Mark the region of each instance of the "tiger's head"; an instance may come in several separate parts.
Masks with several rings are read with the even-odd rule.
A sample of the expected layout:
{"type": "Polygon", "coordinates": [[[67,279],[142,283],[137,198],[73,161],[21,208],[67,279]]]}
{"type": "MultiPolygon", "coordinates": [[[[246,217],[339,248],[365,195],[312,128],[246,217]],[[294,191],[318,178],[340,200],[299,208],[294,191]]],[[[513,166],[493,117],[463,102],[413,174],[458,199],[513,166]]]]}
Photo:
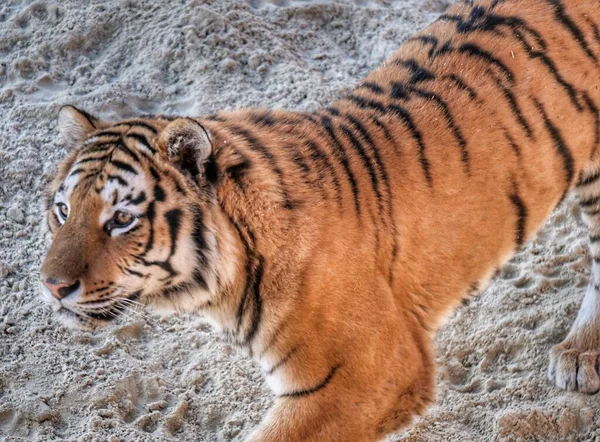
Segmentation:
{"type": "Polygon", "coordinates": [[[64,141],[71,152],[61,165],[47,197],[47,219],[52,243],[41,269],[41,292],[65,324],[72,327],[89,328],[104,324],[134,305],[143,304],[171,310],[198,309],[211,304],[219,279],[218,264],[220,252],[216,219],[219,212],[213,182],[216,178],[211,138],[200,122],[187,118],[168,118],[135,119],[109,124],[71,106],[60,109],[58,124],[64,141]]]}

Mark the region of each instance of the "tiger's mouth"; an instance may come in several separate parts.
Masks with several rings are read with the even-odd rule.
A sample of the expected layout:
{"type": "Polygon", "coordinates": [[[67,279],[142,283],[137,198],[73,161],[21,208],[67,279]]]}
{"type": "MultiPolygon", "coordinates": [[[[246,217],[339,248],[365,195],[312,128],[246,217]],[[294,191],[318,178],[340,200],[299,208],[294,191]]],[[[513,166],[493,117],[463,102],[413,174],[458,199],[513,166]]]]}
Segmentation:
{"type": "MultiPolygon", "coordinates": [[[[100,306],[93,306],[98,301],[81,301],[82,296],[84,295],[83,290],[60,300],[55,298],[43,284],[40,284],[40,290],[42,297],[47,304],[49,304],[61,323],[70,328],[88,330],[99,328],[105,326],[114,320],[120,317],[126,308],[126,306],[117,300],[112,302],[104,300],[100,306]],[[91,306],[85,305],[90,304],[91,306]]],[[[134,292],[133,296],[137,295],[134,292]]]]}

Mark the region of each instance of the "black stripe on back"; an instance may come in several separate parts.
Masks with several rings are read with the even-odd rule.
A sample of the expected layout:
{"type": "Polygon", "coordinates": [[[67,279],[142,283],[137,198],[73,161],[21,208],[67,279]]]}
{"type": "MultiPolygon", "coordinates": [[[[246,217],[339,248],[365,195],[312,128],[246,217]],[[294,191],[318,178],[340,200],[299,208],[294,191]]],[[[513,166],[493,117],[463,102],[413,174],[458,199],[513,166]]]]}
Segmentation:
{"type": "Polygon", "coordinates": [[[513,73],[509,70],[507,66],[497,58],[492,55],[491,53],[472,43],[464,43],[459,47],[458,52],[468,55],[472,57],[480,59],[485,62],[489,64],[497,67],[511,84],[514,84],[514,77],[513,73]]]}
{"type": "Polygon", "coordinates": [[[250,149],[259,154],[262,158],[266,160],[273,172],[277,175],[279,187],[283,197],[283,207],[289,209],[294,208],[286,185],[285,184],[283,170],[278,166],[276,157],[248,130],[236,125],[227,125],[226,127],[234,134],[242,139],[250,149]]]}
{"type": "Polygon", "coordinates": [[[438,45],[438,40],[436,37],[428,35],[427,36],[423,35],[418,36],[412,37],[408,39],[408,42],[419,42],[423,44],[431,45],[431,47],[428,53],[428,56],[431,57],[433,56],[438,45]]]}
{"type": "MultiPolygon", "coordinates": [[[[383,213],[383,206],[382,195],[379,186],[379,181],[378,176],[364,148],[358,139],[354,135],[347,126],[343,125],[339,125],[341,131],[350,142],[350,144],[358,155],[367,171],[370,178],[373,190],[376,196],[379,214],[383,213]]],[[[373,223],[377,224],[375,219],[373,223]]]]}
{"type": "Polygon", "coordinates": [[[546,0],[554,6],[556,20],[564,26],[587,55],[590,58],[597,64],[598,60],[595,54],[591,51],[584,34],[574,21],[567,15],[560,0],[546,0]]]}
{"type": "Polygon", "coordinates": [[[554,143],[556,149],[563,161],[563,166],[566,177],[566,187],[560,202],[562,200],[568,191],[572,183],[575,171],[574,170],[575,166],[573,157],[559,130],[552,122],[549,118],[541,102],[534,99],[536,106],[542,117],[546,129],[549,133],[554,143]]]}
{"type": "Polygon", "coordinates": [[[586,92],[583,92],[582,95],[584,101],[588,109],[594,117],[595,131],[595,135],[594,146],[590,155],[590,158],[594,158],[598,150],[600,143],[600,113],[597,107],[593,101],[586,92]]]}
{"type": "Polygon", "coordinates": [[[389,108],[392,113],[399,118],[409,130],[417,145],[419,162],[421,166],[424,176],[428,184],[432,186],[432,177],[430,171],[430,164],[425,152],[425,146],[421,132],[419,130],[415,124],[409,112],[400,106],[396,105],[390,105],[389,108]]]}
{"type": "Polygon", "coordinates": [[[379,95],[384,93],[384,89],[382,87],[375,83],[371,82],[362,82],[354,89],[366,89],[378,95],[379,95]]]}
{"type": "Polygon", "coordinates": [[[334,155],[342,166],[346,174],[351,187],[356,214],[360,215],[361,211],[359,189],[357,181],[350,167],[346,152],[334,132],[330,117],[322,116],[321,119],[322,126],[325,130],[329,138],[333,144],[332,149],[334,155]]]}
{"type": "Polygon", "coordinates": [[[478,97],[475,89],[468,85],[462,78],[455,74],[446,74],[441,77],[443,81],[444,80],[448,80],[454,84],[459,90],[467,92],[471,100],[476,100],[478,97]]]}
{"type": "Polygon", "coordinates": [[[526,133],[527,137],[533,140],[534,138],[532,130],[529,124],[521,110],[514,95],[510,89],[506,87],[502,84],[501,80],[494,75],[490,72],[491,76],[492,75],[497,86],[500,90],[507,101],[511,110],[517,121],[526,133]]]}
{"type": "Polygon", "coordinates": [[[459,127],[455,124],[454,119],[449,109],[447,102],[441,98],[438,94],[425,90],[414,88],[410,90],[425,99],[429,99],[435,102],[439,107],[448,127],[453,134],[459,146],[461,154],[461,160],[465,170],[468,174],[470,168],[469,161],[469,153],[467,149],[467,143],[459,127]]]}
{"type": "Polygon", "coordinates": [[[431,72],[420,66],[416,60],[412,59],[407,60],[399,59],[395,59],[393,63],[404,67],[409,70],[410,76],[407,82],[410,84],[416,84],[422,82],[430,81],[436,79],[435,75],[431,72]]]}

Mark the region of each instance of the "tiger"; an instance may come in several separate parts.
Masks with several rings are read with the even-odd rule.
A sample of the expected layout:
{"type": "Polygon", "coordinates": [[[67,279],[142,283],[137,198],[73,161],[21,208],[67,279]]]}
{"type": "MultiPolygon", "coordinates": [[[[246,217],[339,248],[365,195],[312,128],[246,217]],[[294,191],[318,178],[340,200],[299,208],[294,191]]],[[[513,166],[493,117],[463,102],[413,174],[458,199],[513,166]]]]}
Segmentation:
{"type": "Polygon", "coordinates": [[[592,394],[600,389],[598,358],[600,350],[600,34],[600,3],[574,0],[460,0],[435,21],[408,40],[379,67],[329,106],[310,112],[263,108],[222,111],[201,117],[147,115],[110,123],[68,104],[58,111],[58,129],[69,152],[49,187],[46,207],[51,244],[40,271],[41,294],[68,327],[93,329],[110,323],[131,307],[140,304],[156,312],[197,312],[258,364],[275,396],[274,404],[246,441],[378,441],[407,426],[434,402],[433,336],[444,320],[465,301],[483,290],[502,266],[535,234],[549,214],[574,190],[590,235],[591,277],[580,310],[567,337],[550,350],[548,377],[560,389],[592,394]]]}

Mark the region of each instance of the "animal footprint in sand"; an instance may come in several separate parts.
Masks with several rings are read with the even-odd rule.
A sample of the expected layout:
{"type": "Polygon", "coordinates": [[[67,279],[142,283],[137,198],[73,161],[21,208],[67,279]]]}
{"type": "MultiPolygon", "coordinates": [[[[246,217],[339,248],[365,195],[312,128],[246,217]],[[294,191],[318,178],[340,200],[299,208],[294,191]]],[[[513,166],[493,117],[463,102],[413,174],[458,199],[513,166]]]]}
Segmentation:
{"type": "Polygon", "coordinates": [[[181,427],[188,408],[187,400],[182,400],[175,404],[175,398],[170,394],[166,392],[166,388],[158,378],[145,378],[135,375],[124,379],[115,387],[110,395],[95,400],[95,407],[100,408],[99,412],[101,416],[106,414],[104,408],[116,409],[117,413],[126,423],[130,423],[146,432],[152,433],[162,424],[165,429],[171,433],[178,431],[181,427]]]}

